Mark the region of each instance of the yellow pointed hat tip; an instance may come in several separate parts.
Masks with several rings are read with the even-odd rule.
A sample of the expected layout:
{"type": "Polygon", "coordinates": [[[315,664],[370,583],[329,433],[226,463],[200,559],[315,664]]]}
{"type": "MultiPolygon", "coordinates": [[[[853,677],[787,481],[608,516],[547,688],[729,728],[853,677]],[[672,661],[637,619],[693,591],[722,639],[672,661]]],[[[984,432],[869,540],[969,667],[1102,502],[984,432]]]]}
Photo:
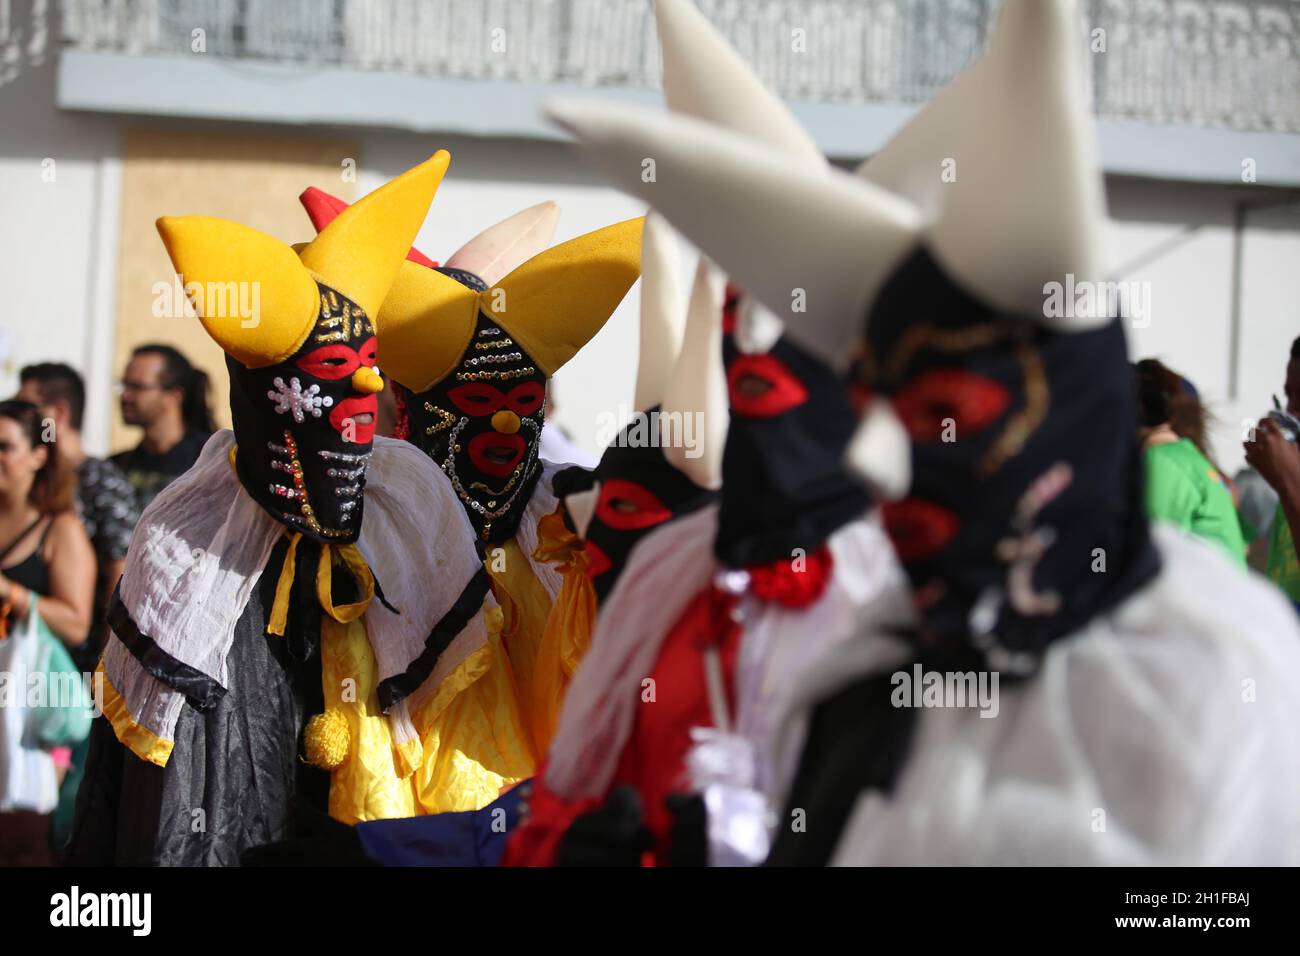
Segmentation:
{"type": "Polygon", "coordinates": [[[473,335],[479,307],[479,296],[472,290],[446,275],[414,262],[403,262],[376,323],[379,361],[387,374],[410,391],[419,394],[431,388],[457,366],[473,335]]]}
{"type": "Polygon", "coordinates": [[[530,259],[482,295],[483,310],[492,316],[550,377],[598,333],[640,275],[642,239],[644,216],[607,226],[561,244],[530,259]]]}
{"type": "Polygon", "coordinates": [[[256,229],[219,218],[200,216],[163,216],[155,223],[169,256],[206,331],[231,356],[249,368],[264,367],[284,360],[302,344],[314,323],[318,306],[317,285],[288,245],[256,229]]]}
{"type": "Polygon", "coordinates": [[[456,368],[472,338],[480,311],[490,315],[522,348],[546,376],[552,375],[600,330],[640,274],[642,216],[570,240],[532,257],[488,290],[478,295],[452,278],[414,263],[404,263],[377,323],[380,359],[387,373],[417,395],[433,387],[456,368]]]}
{"type": "Polygon", "coordinates": [[[397,277],[399,268],[413,244],[450,162],[450,153],[440,149],[433,156],[370,193],[344,210],[310,242],[302,247],[299,254],[304,265],[322,281],[350,298],[372,317],[378,316],[381,305],[397,277]]]}

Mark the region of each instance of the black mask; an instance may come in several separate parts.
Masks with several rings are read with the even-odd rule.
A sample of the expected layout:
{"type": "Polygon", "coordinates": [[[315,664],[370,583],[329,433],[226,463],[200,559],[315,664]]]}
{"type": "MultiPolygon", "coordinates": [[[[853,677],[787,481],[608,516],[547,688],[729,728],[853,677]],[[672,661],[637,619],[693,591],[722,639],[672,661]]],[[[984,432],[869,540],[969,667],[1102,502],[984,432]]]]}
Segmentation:
{"type": "Polygon", "coordinates": [[[1142,475],[1132,422],[1135,412],[1121,320],[1092,331],[1064,334],[1051,332],[1033,317],[1006,316],[974,299],[952,282],[926,250],[921,249],[889,280],[871,310],[858,378],[865,389],[887,395],[913,442],[910,498],[884,507],[887,528],[911,580],[922,622],[917,638],[922,657],[946,659],[954,668],[989,667],[1013,677],[1032,673],[1050,641],[1077,628],[1149,580],[1158,568],[1141,499],[1142,475]]]}
{"type": "MultiPolygon", "coordinates": [[[[538,457],[540,435],[544,420],[546,376],[508,333],[480,312],[474,334],[457,367],[433,387],[408,399],[409,439],[427,453],[448,475],[482,541],[489,543],[504,541],[515,534],[542,470],[538,457]]],[[[479,292],[487,287],[477,277],[460,270],[439,269],[479,292]]]]}
{"type": "Polygon", "coordinates": [[[743,354],[733,341],[737,294],[728,289],[723,346],[731,414],[722,467],[723,481],[715,555],[730,567],[749,567],[791,558],[797,548],[809,553],[820,547],[832,532],[868,511],[870,497],[843,466],[844,453],[857,424],[846,381],[783,335],[766,354],[743,354]]]}
{"type": "MultiPolygon", "coordinates": [[[[588,569],[599,600],[604,600],[618,579],[635,544],[654,528],[698,509],[716,498],[718,493],[698,486],[665,458],[661,446],[628,439],[633,428],[650,428],[660,410],[657,406],[646,411],[643,425],[632,423],[625,427],[618,438],[606,448],[596,469],[588,473],[585,488],[595,481],[601,482],[596,507],[586,532],[585,545],[589,561],[588,569]]],[[[575,482],[570,490],[577,491],[583,487],[575,482]]]]}
{"type": "Polygon", "coordinates": [[[236,471],[243,486],[263,508],[288,527],[322,543],[348,543],[356,541],[361,527],[366,468],[372,448],[377,401],[374,392],[358,390],[352,378],[359,368],[375,366],[376,345],[373,324],[354,302],[318,281],[322,306],[315,325],[300,348],[283,363],[251,370],[227,356],[233,426],[237,442],[236,471]],[[357,422],[356,417],[369,414],[370,422],[357,422]]]}

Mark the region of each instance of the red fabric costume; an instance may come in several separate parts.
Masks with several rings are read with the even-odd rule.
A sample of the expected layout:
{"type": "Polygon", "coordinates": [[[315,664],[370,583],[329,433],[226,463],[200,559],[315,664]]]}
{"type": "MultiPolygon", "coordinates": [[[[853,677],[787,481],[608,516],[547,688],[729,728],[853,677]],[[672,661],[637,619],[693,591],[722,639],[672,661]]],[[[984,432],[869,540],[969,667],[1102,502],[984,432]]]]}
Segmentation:
{"type": "MultiPolygon", "coordinates": [[[[734,711],[734,675],[744,629],[731,615],[740,598],[710,585],[695,597],[669,633],[650,676],[654,683],[644,690],[633,729],[622,752],[611,787],[632,786],[641,799],[646,825],[655,838],[655,847],[643,856],[643,865],[653,866],[666,862],[674,817],[665,805],[665,797],[690,790],[684,761],[692,745],[691,728],[712,726],[705,653],[711,645],[718,648],[730,710],[734,711]]],[[[508,866],[553,866],[562,837],[577,816],[601,806],[606,795],[566,801],[546,788],[544,768],[535,778],[526,821],[513,833],[501,864],[508,866]]],[[[832,565],[829,550],[824,547],[808,557],[806,568],[796,572],[788,559],[750,570],[750,591],[754,596],[790,607],[805,607],[821,596],[829,580],[832,565]]]]}

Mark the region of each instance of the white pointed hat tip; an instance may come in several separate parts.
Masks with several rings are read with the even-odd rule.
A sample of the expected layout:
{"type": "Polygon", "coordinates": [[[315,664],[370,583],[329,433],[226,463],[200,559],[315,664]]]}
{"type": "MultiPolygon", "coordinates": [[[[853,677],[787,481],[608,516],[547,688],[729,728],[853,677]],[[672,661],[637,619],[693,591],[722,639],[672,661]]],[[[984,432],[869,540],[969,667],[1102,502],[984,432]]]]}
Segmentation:
{"type": "Polygon", "coordinates": [[[568,97],[559,97],[545,101],[543,109],[544,114],[549,121],[565,130],[575,134],[589,124],[616,115],[606,102],[590,98],[568,97]]]}
{"type": "Polygon", "coordinates": [[[570,494],[565,497],[564,503],[579,537],[585,539],[593,517],[599,497],[600,483],[596,482],[590,489],[570,494]]]}
{"type": "MultiPolygon", "coordinates": [[[[698,487],[708,490],[718,490],[721,486],[721,454],[711,454],[709,449],[704,448],[697,444],[693,449],[678,445],[665,446],[662,450],[666,461],[698,487]]],[[[721,438],[706,436],[702,436],[702,441],[722,443],[725,439],[725,431],[721,438]]]]}
{"type": "Polygon", "coordinates": [[[822,152],[782,100],[765,85],[752,68],[695,3],[684,0],[670,0],[655,6],[663,63],[663,86],[666,103],[673,112],[685,113],[743,134],[818,167],[825,162],[822,152]]]}
{"type": "Polygon", "coordinates": [[[846,451],[846,463],[851,471],[861,478],[875,496],[886,501],[897,501],[906,496],[911,484],[911,443],[906,430],[886,400],[876,399],[872,403],[855,432],[846,451]]]}
{"type": "Polygon", "coordinates": [[[529,259],[545,250],[551,243],[559,216],[559,206],[551,201],[546,201],[527,208],[484,230],[451,255],[443,264],[448,267],[463,269],[476,275],[491,286],[529,259]]]}
{"type": "Polygon", "coordinates": [[[646,217],[643,229],[639,350],[634,403],[639,412],[661,403],[666,385],[681,349],[686,319],[681,300],[681,281],[677,235],[659,213],[651,211],[646,217]]]}
{"type": "Polygon", "coordinates": [[[534,228],[540,228],[542,224],[548,225],[552,231],[560,216],[560,208],[557,202],[550,200],[546,200],[522,211],[520,215],[527,215],[533,217],[534,228]]]}

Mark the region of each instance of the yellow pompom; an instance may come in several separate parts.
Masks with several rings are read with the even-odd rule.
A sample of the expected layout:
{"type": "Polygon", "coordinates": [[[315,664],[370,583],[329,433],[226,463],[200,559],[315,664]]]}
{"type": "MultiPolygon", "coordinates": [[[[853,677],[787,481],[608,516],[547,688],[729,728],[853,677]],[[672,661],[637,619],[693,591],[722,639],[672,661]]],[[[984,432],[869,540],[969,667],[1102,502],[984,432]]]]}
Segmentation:
{"type": "Polygon", "coordinates": [[[304,735],[306,761],[315,766],[328,770],[332,770],[342,764],[347,758],[350,744],[350,733],[347,719],[340,710],[332,708],[312,717],[307,724],[304,735]]]}

